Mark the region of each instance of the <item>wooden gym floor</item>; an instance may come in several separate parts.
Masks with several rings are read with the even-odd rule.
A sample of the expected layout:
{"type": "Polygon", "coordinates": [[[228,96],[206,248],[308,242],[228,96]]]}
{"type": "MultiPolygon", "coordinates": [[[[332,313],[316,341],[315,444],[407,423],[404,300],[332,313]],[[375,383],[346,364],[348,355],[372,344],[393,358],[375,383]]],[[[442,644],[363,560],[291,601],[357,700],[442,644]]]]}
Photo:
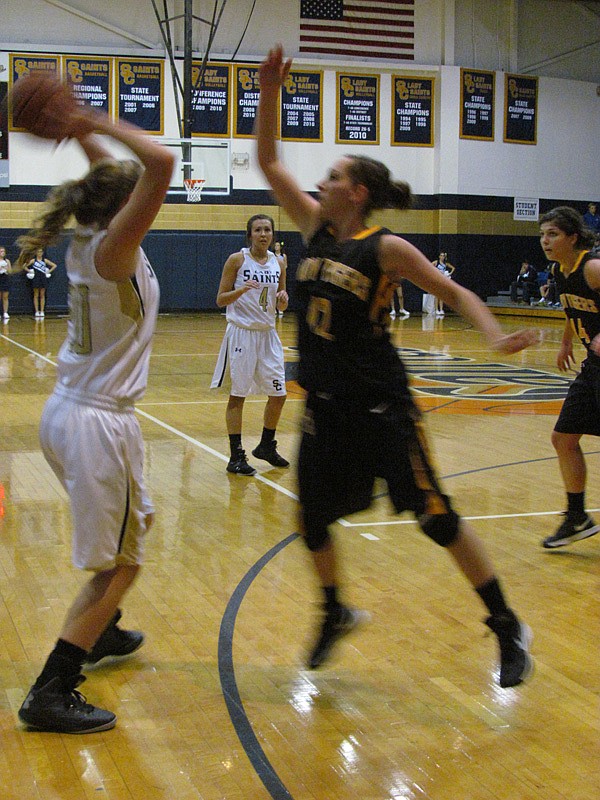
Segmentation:
{"type": "MultiPolygon", "coordinates": [[[[511,602],[533,628],[536,671],[527,685],[504,691],[495,684],[496,642],[482,622],[486,612],[445,553],[419,533],[412,519],[391,516],[382,485],[371,509],[334,526],[343,552],[348,601],[371,611],[372,623],[340,645],[330,665],[318,672],[305,671],[302,661],[318,615],[317,595],[303,546],[297,537],[294,469],[278,470],[249,458],[260,470],[254,479],[226,474],[225,396],[207,389],[226,320],[220,314],[160,316],[147,395],[138,410],[145,437],[148,481],[159,513],[149,536],[145,569],[124,604],[124,625],[145,631],[147,644],[131,658],[89,670],[84,690],[90,701],[116,711],[119,724],[111,731],[83,736],[31,733],[18,724],[16,712],[54,642],[65,612],[85,576],[69,565],[70,518],[66,498],[40,453],[36,431],[43,404],[53,386],[55,356],[65,333],[66,319],[13,317],[0,333],[0,732],[0,795],[3,800],[438,800],[589,800],[598,794],[598,633],[597,588],[600,536],[554,552],[543,551],[539,542],[558,525],[564,495],[550,435],[568,380],[553,366],[563,319],[501,317],[504,329],[533,324],[544,335],[540,346],[511,357],[490,354],[480,336],[458,317],[397,319],[390,325],[410,367],[446,489],[489,547],[511,602]]],[[[277,436],[281,452],[294,462],[302,397],[293,380],[294,320],[288,313],[278,323],[289,363],[290,392],[277,436]]],[[[586,438],[589,510],[599,508],[600,447],[596,438],[586,438]]],[[[245,405],[244,445],[249,454],[260,436],[264,398],[252,398],[245,405]]]]}

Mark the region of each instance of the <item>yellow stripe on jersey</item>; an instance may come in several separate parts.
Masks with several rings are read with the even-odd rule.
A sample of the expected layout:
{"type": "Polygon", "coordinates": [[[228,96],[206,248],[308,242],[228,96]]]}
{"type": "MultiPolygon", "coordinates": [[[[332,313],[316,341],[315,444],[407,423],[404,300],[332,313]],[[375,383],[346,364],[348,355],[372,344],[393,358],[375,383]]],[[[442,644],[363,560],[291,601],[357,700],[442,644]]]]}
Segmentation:
{"type": "Polygon", "coordinates": [[[144,317],[142,301],[136,289],[132,280],[128,280],[117,284],[120,302],[120,310],[126,316],[132,319],[136,326],[140,325],[144,317]]]}

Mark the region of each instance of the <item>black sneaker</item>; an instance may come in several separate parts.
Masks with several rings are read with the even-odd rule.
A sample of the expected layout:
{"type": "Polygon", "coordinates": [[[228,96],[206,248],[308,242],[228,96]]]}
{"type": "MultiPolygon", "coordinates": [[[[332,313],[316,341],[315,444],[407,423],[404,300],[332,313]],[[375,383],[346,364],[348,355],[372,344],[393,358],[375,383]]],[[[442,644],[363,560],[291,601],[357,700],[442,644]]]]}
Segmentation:
{"type": "Polygon", "coordinates": [[[134,652],[144,643],[144,634],[139,631],[121,629],[117,625],[122,615],[118,609],[113,618],[92,649],[87,655],[84,663],[91,664],[95,664],[102,659],[111,656],[124,656],[134,652]]]}
{"type": "Polygon", "coordinates": [[[499,683],[502,688],[514,687],[524,681],[533,672],[533,660],[529,652],[529,646],[532,639],[532,633],[530,627],[519,621],[512,611],[504,614],[490,617],[485,621],[487,626],[495,633],[499,641],[500,653],[500,670],[499,683]]]}
{"type": "Polygon", "coordinates": [[[256,475],[256,470],[248,463],[245,451],[240,447],[235,454],[232,454],[227,466],[226,469],[229,473],[250,476],[256,475]]]}
{"type": "Polygon", "coordinates": [[[116,723],[116,715],[109,711],[98,708],[86,702],[86,698],[75,689],[86,679],[83,675],[73,675],[66,679],[57,676],[39,689],[31,688],[18,713],[20,720],[30,727],[42,731],[75,734],[82,734],[112,729],[116,723]]]}
{"type": "Polygon", "coordinates": [[[319,637],[308,659],[308,665],[310,669],[315,669],[321,666],[329,657],[334,644],[339,640],[370,619],[368,612],[342,606],[338,606],[335,610],[327,612],[324,617],[319,637]]]}
{"type": "Polygon", "coordinates": [[[278,453],[276,447],[278,441],[274,440],[268,444],[264,444],[260,443],[252,452],[252,455],[257,458],[269,462],[272,466],[284,468],[289,466],[289,462],[278,453]]]}
{"type": "Polygon", "coordinates": [[[542,543],[543,547],[548,549],[560,547],[592,536],[600,531],[600,526],[595,523],[593,519],[586,514],[577,523],[565,513],[565,519],[554,534],[544,539],[542,543]]]}

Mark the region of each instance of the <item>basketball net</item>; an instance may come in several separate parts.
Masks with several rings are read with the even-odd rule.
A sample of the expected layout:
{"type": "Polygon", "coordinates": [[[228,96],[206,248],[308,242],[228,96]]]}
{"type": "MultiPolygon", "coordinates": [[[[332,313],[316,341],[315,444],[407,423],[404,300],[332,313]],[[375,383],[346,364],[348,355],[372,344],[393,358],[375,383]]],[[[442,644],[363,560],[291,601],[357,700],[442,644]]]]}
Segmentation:
{"type": "Polygon", "coordinates": [[[187,194],[187,201],[189,202],[196,203],[201,201],[202,190],[206,179],[184,179],[184,184],[187,194]]]}

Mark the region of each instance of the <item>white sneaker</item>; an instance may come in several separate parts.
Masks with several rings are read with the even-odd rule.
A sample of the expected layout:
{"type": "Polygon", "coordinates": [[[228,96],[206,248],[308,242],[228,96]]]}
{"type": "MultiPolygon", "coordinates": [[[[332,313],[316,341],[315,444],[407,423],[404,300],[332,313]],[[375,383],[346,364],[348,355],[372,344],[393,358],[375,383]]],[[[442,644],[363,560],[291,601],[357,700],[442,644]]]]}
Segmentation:
{"type": "Polygon", "coordinates": [[[45,316],[44,312],[39,312],[39,316],[40,318],[44,318],[45,316]]]}
{"type": "Polygon", "coordinates": [[[410,312],[404,309],[399,312],[404,318],[406,318],[410,317],[410,312]]]}
{"type": "Polygon", "coordinates": [[[8,313],[4,313],[3,316],[3,321],[7,323],[10,318],[8,313]]]}
{"type": "Polygon", "coordinates": [[[396,317],[396,313],[393,309],[391,312],[390,310],[390,316],[392,319],[396,317]]]}
{"type": "Polygon", "coordinates": [[[443,311],[437,311],[435,315],[435,316],[439,317],[443,317],[445,316],[445,312],[443,311]]]}
{"type": "Polygon", "coordinates": [[[34,315],[36,317],[34,318],[39,318],[40,314],[41,313],[36,311],[34,315]]]}

